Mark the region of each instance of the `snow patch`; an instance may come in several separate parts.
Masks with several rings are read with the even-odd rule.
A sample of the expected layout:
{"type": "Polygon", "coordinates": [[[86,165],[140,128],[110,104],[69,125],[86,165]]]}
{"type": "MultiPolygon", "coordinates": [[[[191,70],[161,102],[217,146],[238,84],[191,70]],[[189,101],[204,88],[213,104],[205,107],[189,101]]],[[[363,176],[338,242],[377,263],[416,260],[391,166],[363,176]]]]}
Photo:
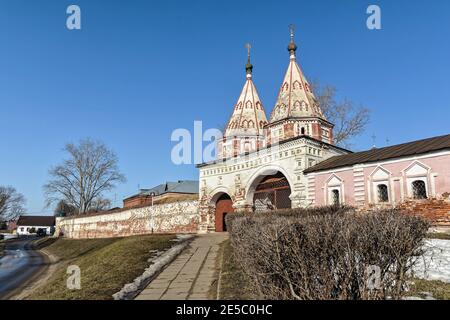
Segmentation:
{"type": "Polygon", "coordinates": [[[131,300],[153,280],[156,275],[158,275],[163,268],[174,260],[189,244],[194,237],[194,235],[177,235],[176,239],[171,240],[178,243],[177,244],[165,251],[150,250],[154,255],[148,260],[151,264],[144,272],[141,276],[137,277],[132,283],[127,284],[118,292],[112,295],[115,300],[131,300]]]}
{"type": "Polygon", "coordinates": [[[450,284],[450,240],[434,239],[428,239],[425,243],[425,253],[422,258],[419,259],[413,269],[416,277],[427,280],[439,280],[450,284]]]}

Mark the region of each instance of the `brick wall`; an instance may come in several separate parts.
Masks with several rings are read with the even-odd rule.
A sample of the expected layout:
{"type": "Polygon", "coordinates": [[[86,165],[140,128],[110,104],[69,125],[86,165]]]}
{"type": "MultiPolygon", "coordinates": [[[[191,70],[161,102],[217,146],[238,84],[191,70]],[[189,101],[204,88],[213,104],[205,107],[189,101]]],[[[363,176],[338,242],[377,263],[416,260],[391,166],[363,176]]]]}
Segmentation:
{"type": "Polygon", "coordinates": [[[156,233],[197,233],[200,216],[198,212],[198,201],[186,201],[136,208],[105,214],[71,218],[58,218],[56,224],[56,235],[62,233],[65,237],[74,238],[101,238],[156,233]]]}
{"type": "Polygon", "coordinates": [[[418,215],[428,220],[435,226],[446,226],[450,227],[450,201],[442,199],[431,199],[433,200],[410,201],[405,202],[400,205],[400,209],[401,209],[408,213],[418,215]]]}

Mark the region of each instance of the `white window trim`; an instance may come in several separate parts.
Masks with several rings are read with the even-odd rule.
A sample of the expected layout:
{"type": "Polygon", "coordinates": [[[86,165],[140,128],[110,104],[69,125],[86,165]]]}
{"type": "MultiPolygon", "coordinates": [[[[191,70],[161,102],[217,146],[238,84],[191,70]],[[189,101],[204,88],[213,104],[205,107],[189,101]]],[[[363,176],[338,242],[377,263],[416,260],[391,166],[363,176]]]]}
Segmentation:
{"type": "Polygon", "coordinates": [[[427,176],[415,176],[411,177],[407,177],[406,182],[407,180],[407,197],[414,200],[418,200],[419,199],[414,199],[413,191],[413,187],[412,185],[414,181],[422,181],[425,183],[426,193],[427,198],[430,198],[430,190],[427,176]]]}
{"type": "Polygon", "coordinates": [[[392,204],[394,200],[393,194],[395,193],[393,189],[393,184],[391,183],[392,177],[392,173],[388,170],[381,166],[377,166],[371,173],[369,176],[369,184],[370,188],[369,193],[369,203],[378,204],[392,204]],[[388,194],[388,202],[380,202],[378,194],[378,185],[383,184],[387,186],[388,194]],[[380,178],[374,179],[374,175],[380,170],[385,172],[388,176],[385,178],[380,178]]]}
{"type": "Polygon", "coordinates": [[[404,180],[406,184],[406,198],[414,200],[418,200],[419,199],[414,199],[413,194],[413,188],[412,183],[417,180],[424,181],[425,185],[427,200],[434,196],[431,191],[436,188],[431,183],[430,179],[431,173],[431,168],[425,164],[420,161],[416,160],[409,164],[406,168],[402,170],[402,172],[405,178],[404,180]],[[415,165],[419,165],[425,169],[427,173],[425,174],[417,174],[419,175],[408,174],[407,171],[415,165]]]}
{"type": "Polygon", "coordinates": [[[339,203],[342,205],[346,204],[345,203],[345,195],[344,180],[343,180],[338,176],[334,174],[332,174],[327,180],[325,189],[326,195],[325,197],[327,206],[328,205],[334,205],[333,201],[332,192],[333,190],[337,190],[339,193],[339,203]],[[330,184],[330,181],[334,178],[335,178],[340,181],[338,182],[340,183],[334,183],[330,184]]]}
{"type": "Polygon", "coordinates": [[[381,180],[377,181],[373,181],[373,189],[374,203],[379,204],[391,204],[392,202],[392,198],[391,194],[392,194],[390,186],[389,180],[381,180]],[[382,202],[380,201],[378,191],[378,186],[380,185],[386,185],[388,194],[388,201],[382,202]]]}

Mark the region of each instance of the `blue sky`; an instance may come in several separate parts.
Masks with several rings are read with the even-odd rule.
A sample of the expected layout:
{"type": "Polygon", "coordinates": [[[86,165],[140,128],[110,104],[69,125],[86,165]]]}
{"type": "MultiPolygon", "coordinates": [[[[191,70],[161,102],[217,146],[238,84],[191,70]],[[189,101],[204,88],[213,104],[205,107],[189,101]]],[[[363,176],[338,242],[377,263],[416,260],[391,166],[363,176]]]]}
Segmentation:
{"type": "Polygon", "coordinates": [[[27,210],[33,214],[53,211],[45,208],[42,187],[48,178],[48,167],[59,163],[64,156],[62,149],[65,143],[88,137],[102,140],[118,154],[122,171],[129,180],[110,195],[119,206],[122,198],[136,192],[138,187],[150,187],[166,180],[197,179],[198,171],[193,165],[173,166],[170,157],[172,131],[177,128],[193,129],[193,120],[202,120],[204,128],[220,127],[227,121],[245,79],[246,42],[251,42],[254,80],[266,110],[271,111],[288,62],[286,47],[289,39],[287,24],[294,23],[297,27],[298,57],[307,78],[336,86],[341,98],[346,97],[371,109],[373,116],[366,132],[353,141],[355,151],[372,147],[372,135],[376,135],[376,145],[383,146],[387,138],[392,144],[449,133],[450,95],[448,76],[450,72],[449,1],[369,1],[357,0],[301,1],[188,1],[38,0],[0,0],[0,184],[13,186],[27,198],[27,210]],[[371,4],[380,5],[382,12],[382,30],[372,31],[366,28],[366,8],[371,4]],[[79,5],[82,12],[82,30],[71,31],[66,28],[66,7],[71,4],[79,5]]]}

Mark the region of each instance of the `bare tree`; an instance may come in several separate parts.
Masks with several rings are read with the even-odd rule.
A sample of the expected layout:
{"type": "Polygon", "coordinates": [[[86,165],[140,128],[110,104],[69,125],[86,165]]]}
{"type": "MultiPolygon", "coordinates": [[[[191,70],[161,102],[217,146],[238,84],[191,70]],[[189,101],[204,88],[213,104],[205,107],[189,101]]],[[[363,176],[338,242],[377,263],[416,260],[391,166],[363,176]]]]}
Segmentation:
{"type": "Polygon", "coordinates": [[[94,141],[90,139],[84,139],[77,145],[70,143],[65,146],[64,150],[68,153],[69,157],[61,164],[50,169],[49,173],[52,178],[44,187],[44,190],[48,205],[59,200],[63,200],[68,204],[75,207],[79,214],[84,214],[91,210],[97,200],[103,198],[103,193],[112,190],[119,183],[125,182],[125,176],[119,172],[118,165],[118,159],[115,153],[102,143],[98,141],[94,141]]]}
{"type": "Polygon", "coordinates": [[[72,216],[77,214],[78,212],[77,208],[72,205],[68,204],[65,200],[60,200],[57,204],[55,208],[54,213],[56,215],[64,214],[66,216],[72,216]]]}
{"type": "Polygon", "coordinates": [[[24,207],[25,203],[25,199],[23,195],[17,192],[15,188],[11,187],[0,186],[0,221],[7,221],[15,218],[24,213],[25,211],[24,207]]]}
{"type": "Polygon", "coordinates": [[[105,211],[110,209],[112,203],[110,199],[102,198],[97,198],[92,202],[91,211],[96,212],[105,211]]]}
{"type": "Polygon", "coordinates": [[[318,102],[327,120],[334,124],[335,126],[333,131],[335,144],[345,147],[349,147],[350,145],[349,140],[354,137],[360,135],[366,127],[370,118],[370,110],[363,106],[357,106],[351,101],[347,99],[340,101],[336,101],[336,88],[328,85],[322,87],[316,80],[312,85],[318,102]]]}

